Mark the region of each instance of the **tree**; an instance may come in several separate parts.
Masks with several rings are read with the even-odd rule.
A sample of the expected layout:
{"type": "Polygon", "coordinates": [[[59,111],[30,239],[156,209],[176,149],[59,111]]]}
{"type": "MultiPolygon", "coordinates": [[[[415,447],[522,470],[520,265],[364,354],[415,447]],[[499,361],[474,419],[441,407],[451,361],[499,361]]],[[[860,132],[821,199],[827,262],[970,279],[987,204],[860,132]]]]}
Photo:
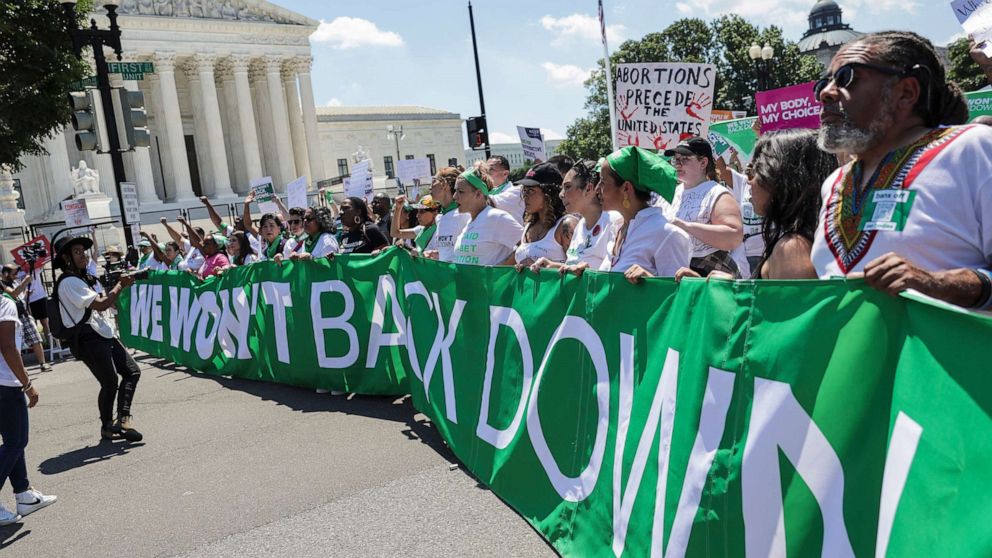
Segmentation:
{"type": "MultiPolygon", "coordinates": [[[[757,84],[748,50],[753,43],[768,44],[776,50],[776,58],[771,69],[771,83],[777,87],[810,81],[818,77],[823,69],[814,57],[800,54],[797,46],[783,37],[781,29],[775,26],[761,30],[739,16],[733,15],[720,17],[709,24],[698,18],[683,19],[675,22],[660,33],[651,33],[638,40],[625,41],[610,57],[612,64],[665,61],[713,63],[717,69],[714,108],[733,110],[751,110],[757,84]]],[[[558,152],[576,158],[596,158],[612,150],[605,76],[605,62],[601,59],[585,84],[588,91],[585,107],[589,114],[578,119],[566,129],[566,139],[559,145],[558,152]]]]}
{"type": "MultiPolygon", "coordinates": [[[[72,83],[81,80],[87,72],[86,65],[75,57],[70,37],[63,18],[63,8],[58,0],[21,0],[0,3],[0,165],[8,165],[16,170],[20,166],[19,159],[25,155],[42,155],[46,153],[42,145],[43,140],[59,127],[69,121],[71,112],[66,98],[72,83]]],[[[77,13],[86,14],[89,5],[80,5],[77,13]]]]}
{"type": "Polygon", "coordinates": [[[956,82],[965,91],[973,91],[982,88],[987,85],[987,79],[980,66],[970,57],[970,42],[966,36],[948,45],[949,68],[947,74],[948,79],[956,82]]]}

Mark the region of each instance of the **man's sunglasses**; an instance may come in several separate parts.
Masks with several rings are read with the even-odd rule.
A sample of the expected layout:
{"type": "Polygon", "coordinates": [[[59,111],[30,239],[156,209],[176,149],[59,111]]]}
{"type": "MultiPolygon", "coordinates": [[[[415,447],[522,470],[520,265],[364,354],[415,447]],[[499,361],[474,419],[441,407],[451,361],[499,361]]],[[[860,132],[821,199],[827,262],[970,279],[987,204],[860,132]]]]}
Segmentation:
{"type": "Polygon", "coordinates": [[[905,77],[916,68],[901,70],[889,67],[867,63],[861,63],[854,62],[843,65],[839,68],[831,75],[827,75],[818,80],[815,84],[813,90],[815,98],[819,99],[821,93],[831,82],[835,83],[837,87],[847,89],[852,85],[855,79],[856,69],[861,68],[870,69],[891,76],[905,77]]]}
{"type": "Polygon", "coordinates": [[[290,219],[289,221],[288,219],[288,224],[292,225],[296,225],[304,223],[303,222],[303,220],[299,219],[290,219]]]}

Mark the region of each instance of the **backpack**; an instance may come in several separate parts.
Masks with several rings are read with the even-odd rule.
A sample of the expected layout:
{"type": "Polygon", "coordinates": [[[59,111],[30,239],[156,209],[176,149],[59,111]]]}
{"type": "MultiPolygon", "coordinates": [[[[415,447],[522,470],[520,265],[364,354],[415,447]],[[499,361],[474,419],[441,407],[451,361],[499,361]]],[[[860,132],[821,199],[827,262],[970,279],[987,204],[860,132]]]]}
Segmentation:
{"type": "MultiPolygon", "coordinates": [[[[74,342],[81,330],[82,326],[88,323],[93,311],[89,308],[85,309],[83,317],[79,322],[69,326],[63,323],[61,309],[65,308],[64,304],[60,301],[59,289],[61,282],[72,275],[63,273],[56,282],[47,303],[49,330],[54,337],[63,342],[74,342]]],[[[69,314],[67,308],[65,313],[69,314]]]]}

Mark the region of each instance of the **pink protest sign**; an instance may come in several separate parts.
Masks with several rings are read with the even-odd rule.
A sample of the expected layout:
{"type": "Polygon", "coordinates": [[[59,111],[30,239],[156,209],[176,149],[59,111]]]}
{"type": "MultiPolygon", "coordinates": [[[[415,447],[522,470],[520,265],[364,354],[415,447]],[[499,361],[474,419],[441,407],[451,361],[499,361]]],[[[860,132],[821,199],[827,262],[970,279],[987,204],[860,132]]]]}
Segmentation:
{"type": "Polygon", "coordinates": [[[762,132],[796,128],[819,128],[822,104],[814,97],[813,88],[815,81],[767,91],[756,93],[756,103],[761,124],[760,128],[762,132]]]}

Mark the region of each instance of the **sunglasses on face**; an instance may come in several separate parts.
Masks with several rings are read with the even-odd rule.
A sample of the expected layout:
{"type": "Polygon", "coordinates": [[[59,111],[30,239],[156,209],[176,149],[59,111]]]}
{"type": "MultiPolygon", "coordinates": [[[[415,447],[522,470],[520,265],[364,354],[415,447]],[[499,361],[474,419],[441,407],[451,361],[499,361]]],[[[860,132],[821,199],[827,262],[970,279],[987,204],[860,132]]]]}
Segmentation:
{"type": "Polygon", "coordinates": [[[815,83],[813,91],[815,98],[819,99],[821,93],[831,82],[835,83],[838,88],[847,89],[853,84],[856,76],[856,70],[860,68],[873,70],[886,75],[903,77],[907,75],[910,70],[900,70],[890,67],[866,63],[861,63],[854,62],[845,64],[837,69],[832,75],[825,75],[815,83]]]}
{"type": "Polygon", "coordinates": [[[296,219],[291,219],[287,222],[291,225],[297,225],[302,223],[303,221],[304,220],[296,219]]]}

